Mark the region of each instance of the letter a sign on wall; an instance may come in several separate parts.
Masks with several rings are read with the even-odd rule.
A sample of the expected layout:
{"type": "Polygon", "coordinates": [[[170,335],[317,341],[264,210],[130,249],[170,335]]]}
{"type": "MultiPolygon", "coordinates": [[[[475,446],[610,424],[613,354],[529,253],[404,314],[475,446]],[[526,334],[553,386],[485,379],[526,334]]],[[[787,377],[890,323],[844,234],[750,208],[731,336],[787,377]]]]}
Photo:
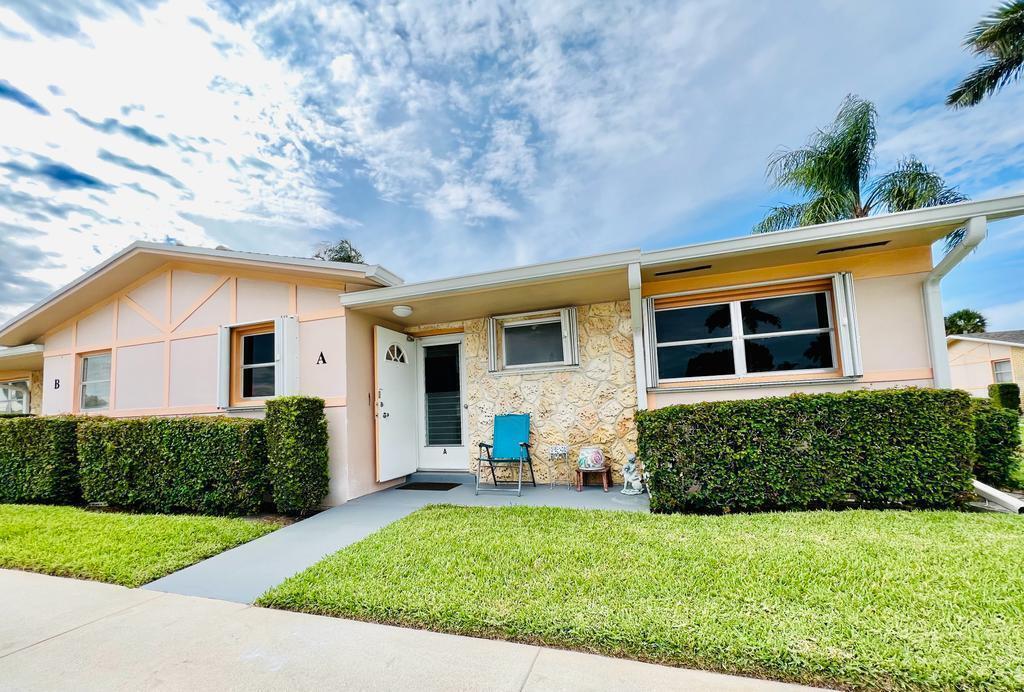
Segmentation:
{"type": "Polygon", "coordinates": [[[327,362],[323,352],[321,351],[317,360],[315,364],[326,364],[327,362]]]}

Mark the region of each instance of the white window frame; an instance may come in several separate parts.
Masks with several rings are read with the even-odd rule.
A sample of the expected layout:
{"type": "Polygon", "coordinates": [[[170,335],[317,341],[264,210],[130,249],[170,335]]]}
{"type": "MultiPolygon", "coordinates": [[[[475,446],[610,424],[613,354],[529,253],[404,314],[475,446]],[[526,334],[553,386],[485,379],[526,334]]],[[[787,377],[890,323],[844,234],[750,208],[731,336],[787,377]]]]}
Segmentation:
{"type": "Polygon", "coordinates": [[[98,351],[81,355],[79,361],[79,379],[78,396],[79,410],[84,411],[97,411],[108,410],[110,406],[111,392],[111,378],[113,366],[112,351],[98,351]],[[87,359],[106,356],[110,363],[111,370],[106,379],[85,380],[87,359]],[[85,405],[85,389],[88,384],[107,383],[107,406],[102,406],[91,407],[85,405]]]}
{"type": "Polygon", "coordinates": [[[557,368],[574,367],[579,365],[579,356],[576,307],[564,308],[498,316],[488,318],[488,340],[489,372],[507,371],[516,372],[557,368]],[[561,360],[519,364],[507,364],[507,356],[506,327],[516,327],[556,323],[561,324],[563,356],[561,360]],[[497,346],[500,338],[500,360],[497,346]]]}
{"type": "Polygon", "coordinates": [[[245,343],[245,339],[271,334],[274,338],[276,352],[276,342],[279,337],[272,322],[269,330],[239,335],[239,354],[240,362],[238,363],[239,375],[239,396],[241,401],[262,401],[277,395],[276,388],[276,373],[278,365],[276,357],[273,361],[258,363],[252,363],[248,364],[244,363],[245,343]],[[245,379],[244,379],[245,371],[260,368],[269,368],[274,368],[275,378],[275,392],[268,395],[252,396],[244,396],[245,379]]]}
{"type": "Polygon", "coordinates": [[[13,379],[11,380],[0,381],[0,388],[21,390],[24,394],[22,410],[18,411],[13,410],[12,403],[9,397],[4,401],[5,407],[0,409],[0,413],[29,413],[31,409],[31,389],[29,380],[23,379],[13,379]]]}
{"type": "MultiPolygon", "coordinates": [[[[685,386],[689,384],[730,380],[739,380],[754,385],[761,381],[784,382],[788,379],[799,380],[800,376],[836,373],[844,377],[862,377],[863,373],[852,276],[849,272],[801,277],[742,285],[727,286],[646,297],[643,315],[648,388],[685,386]],[[829,328],[833,367],[797,370],[782,370],[753,373],[746,372],[745,350],[742,342],[747,338],[765,338],[827,331],[822,328],[769,334],[747,335],[734,333],[730,336],[683,342],[667,342],[661,345],[675,345],[733,341],[734,374],[677,378],[661,378],[658,372],[655,299],[706,294],[709,300],[686,307],[729,304],[731,325],[742,324],[739,303],[751,300],[758,300],[757,296],[729,301],[713,299],[716,294],[770,286],[784,288],[786,284],[797,284],[809,280],[831,280],[831,288],[796,290],[773,297],[828,292],[829,328]],[[780,376],[794,376],[780,380],[780,376]]],[[[685,308],[663,308],[658,311],[685,308]]]]}
{"type": "Polygon", "coordinates": [[[233,330],[265,323],[272,322],[274,335],[275,396],[296,395],[300,393],[299,365],[299,325],[297,315],[286,315],[276,318],[221,325],[218,330],[218,354],[217,407],[224,410],[254,408],[262,408],[269,397],[250,398],[239,404],[231,404],[231,373],[236,364],[232,362],[232,346],[233,330]]]}
{"type": "Polygon", "coordinates": [[[993,383],[1013,383],[1014,381],[1013,376],[1012,363],[1010,359],[1000,359],[992,361],[993,383]],[[1008,379],[1002,380],[999,379],[1000,373],[997,369],[997,365],[1003,365],[1005,363],[1007,367],[1007,371],[1004,373],[1008,379]]]}

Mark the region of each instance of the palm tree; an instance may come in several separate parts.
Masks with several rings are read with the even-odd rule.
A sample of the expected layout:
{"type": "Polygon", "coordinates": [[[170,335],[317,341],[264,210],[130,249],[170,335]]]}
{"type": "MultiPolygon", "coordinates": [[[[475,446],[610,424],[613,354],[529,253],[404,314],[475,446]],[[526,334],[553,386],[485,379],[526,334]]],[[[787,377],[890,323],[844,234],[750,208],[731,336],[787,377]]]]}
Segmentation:
{"type": "Polygon", "coordinates": [[[1019,77],[1024,69],[1024,0],[1012,0],[1004,3],[977,24],[965,38],[964,45],[977,56],[988,58],[986,62],[965,78],[947,97],[946,105],[955,108],[974,106],[1019,77]]]}
{"type": "Polygon", "coordinates": [[[962,309],[952,313],[944,318],[945,327],[945,331],[947,335],[955,334],[959,335],[980,333],[986,331],[987,326],[987,322],[985,318],[980,312],[970,309],[962,309]]]}
{"type": "MultiPolygon", "coordinates": [[[[874,162],[873,154],[876,141],[876,110],[871,102],[849,94],[844,100],[832,125],[827,129],[817,131],[801,149],[779,149],[769,160],[767,174],[777,187],[790,189],[805,197],[805,201],[774,207],[753,229],[753,233],[765,233],[795,227],[869,216],[874,213],[894,212],[964,201],[966,197],[945,183],[942,177],[913,157],[904,158],[889,172],[874,178],[870,177],[874,162]]],[[[955,244],[963,234],[955,232],[947,242],[955,244]]]]}
{"type": "Polygon", "coordinates": [[[323,242],[316,246],[313,258],[326,261],[354,263],[364,263],[363,256],[348,239],[341,239],[333,243],[327,242],[323,242]]]}

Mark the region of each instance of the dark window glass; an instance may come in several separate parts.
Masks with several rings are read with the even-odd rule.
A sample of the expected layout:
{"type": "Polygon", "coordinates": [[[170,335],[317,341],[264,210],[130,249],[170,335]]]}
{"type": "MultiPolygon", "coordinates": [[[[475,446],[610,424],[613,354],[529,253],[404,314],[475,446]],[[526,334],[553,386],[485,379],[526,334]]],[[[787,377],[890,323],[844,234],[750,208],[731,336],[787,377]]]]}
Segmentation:
{"type": "Polygon", "coordinates": [[[829,333],[750,339],[745,340],[745,350],[747,371],[752,373],[778,371],[829,368],[833,367],[833,362],[829,333]]]}
{"type": "Polygon", "coordinates": [[[423,346],[425,400],[426,410],[426,436],[428,445],[453,446],[462,444],[461,417],[461,387],[459,371],[459,344],[444,344],[423,346]]]}
{"type": "Polygon", "coordinates": [[[272,331],[268,333],[243,336],[243,364],[247,365],[263,363],[270,363],[274,362],[274,335],[272,331]]]}
{"type": "Polygon", "coordinates": [[[555,363],[562,363],[564,358],[561,321],[516,326],[514,325],[504,326],[505,348],[505,364],[510,365],[521,365],[555,363]]]}
{"type": "Polygon", "coordinates": [[[242,385],[242,396],[246,398],[259,397],[269,397],[274,395],[275,391],[275,381],[274,366],[268,366],[243,369],[242,374],[243,378],[242,385]]]}
{"type": "Polygon", "coordinates": [[[718,342],[714,343],[659,347],[657,351],[659,379],[669,379],[691,377],[704,377],[735,374],[732,342],[718,342]]]}
{"type": "Polygon", "coordinates": [[[741,311],[744,334],[758,334],[824,328],[828,328],[827,293],[822,293],[767,298],[741,302],[741,311]]]}
{"type": "Polygon", "coordinates": [[[699,340],[711,338],[728,337],[732,335],[729,304],[721,304],[688,308],[661,310],[655,312],[655,324],[658,343],[699,340]]]}

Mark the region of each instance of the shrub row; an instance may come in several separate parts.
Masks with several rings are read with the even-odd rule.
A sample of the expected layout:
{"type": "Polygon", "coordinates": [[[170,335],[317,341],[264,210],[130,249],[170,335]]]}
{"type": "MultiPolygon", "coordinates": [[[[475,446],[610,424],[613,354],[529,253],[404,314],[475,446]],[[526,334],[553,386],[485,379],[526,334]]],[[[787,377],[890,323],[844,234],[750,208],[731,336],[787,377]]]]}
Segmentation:
{"type": "Polygon", "coordinates": [[[998,487],[1004,487],[1010,484],[1017,466],[1021,463],[1020,450],[1021,441],[1020,428],[1020,417],[1016,409],[1001,407],[983,399],[976,399],[974,403],[974,413],[976,456],[974,466],[975,477],[981,482],[998,487]]]}
{"type": "Polygon", "coordinates": [[[995,383],[988,386],[989,399],[997,406],[1019,412],[1021,403],[1020,396],[1020,387],[1015,383],[995,383]]]}
{"type": "Polygon", "coordinates": [[[20,502],[69,504],[77,502],[80,497],[76,451],[76,430],[82,418],[67,416],[55,417],[11,416],[0,419],[0,503],[20,502]]]}
{"type": "Polygon", "coordinates": [[[961,504],[971,487],[974,440],[971,399],[965,392],[950,390],[904,389],[805,395],[673,406],[638,414],[639,454],[650,477],[652,512],[718,512],[833,507],[852,503],[867,506],[950,507],[961,504]]]}
{"type": "Polygon", "coordinates": [[[0,420],[0,502],[35,502],[72,503],[83,500],[139,511],[214,514],[243,514],[256,512],[269,492],[280,512],[299,512],[319,507],[328,487],[328,438],[322,398],[284,397],[268,401],[266,420],[221,417],[196,417],[115,419],[91,417],[29,417],[0,420]]]}
{"type": "Polygon", "coordinates": [[[100,502],[121,508],[150,512],[185,512],[205,514],[243,514],[257,512],[266,492],[266,446],[263,422],[258,420],[218,417],[107,419],[83,423],[79,428],[78,451],[83,499],[88,502],[100,502]]]}

